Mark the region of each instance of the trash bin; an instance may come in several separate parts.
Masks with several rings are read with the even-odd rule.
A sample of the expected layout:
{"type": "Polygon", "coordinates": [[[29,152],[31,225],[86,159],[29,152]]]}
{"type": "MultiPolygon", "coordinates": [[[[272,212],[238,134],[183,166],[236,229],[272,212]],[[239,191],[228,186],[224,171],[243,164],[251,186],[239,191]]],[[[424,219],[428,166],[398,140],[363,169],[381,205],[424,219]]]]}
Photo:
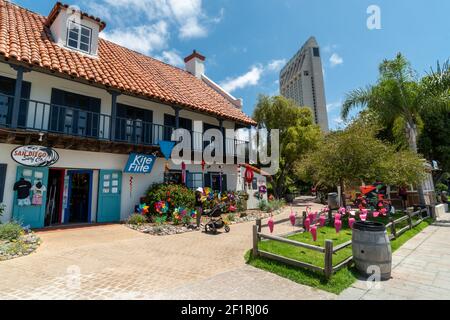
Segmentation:
{"type": "Polygon", "coordinates": [[[391,278],[392,260],[392,253],[390,241],[385,225],[381,223],[365,221],[367,222],[359,221],[353,224],[352,241],[353,259],[357,270],[366,276],[370,276],[379,271],[381,280],[387,280],[391,278]]]}
{"type": "Polygon", "coordinates": [[[337,209],[339,208],[338,193],[329,193],[328,196],[328,207],[331,209],[337,209]]]}

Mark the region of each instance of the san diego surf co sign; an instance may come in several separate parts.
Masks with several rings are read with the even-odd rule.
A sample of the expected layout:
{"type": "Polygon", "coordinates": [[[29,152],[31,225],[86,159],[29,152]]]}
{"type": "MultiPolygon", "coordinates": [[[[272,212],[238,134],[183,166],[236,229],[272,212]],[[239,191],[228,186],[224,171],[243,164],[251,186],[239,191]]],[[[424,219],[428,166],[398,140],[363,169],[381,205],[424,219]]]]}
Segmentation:
{"type": "Polygon", "coordinates": [[[59,154],[53,149],[48,147],[40,146],[29,145],[27,146],[21,146],[16,148],[11,152],[11,156],[14,161],[24,166],[31,167],[48,167],[56,163],[59,159],[59,154]]]}

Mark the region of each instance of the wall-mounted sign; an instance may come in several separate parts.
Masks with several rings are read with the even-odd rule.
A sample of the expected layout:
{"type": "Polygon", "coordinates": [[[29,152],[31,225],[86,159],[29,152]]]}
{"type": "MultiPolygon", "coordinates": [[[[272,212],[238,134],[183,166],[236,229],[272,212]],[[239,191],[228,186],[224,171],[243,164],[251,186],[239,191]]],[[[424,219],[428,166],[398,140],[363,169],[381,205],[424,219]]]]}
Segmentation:
{"type": "Polygon", "coordinates": [[[31,145],[27,146],[21,146],[16,148],[11,152],[11,156],[14,161],[24,166],[31,167],[48,167],[56,163],[59,159],[59,154],[53,149],[48,147],[42,146],[38,146],[31,145]]]}
{"type": "Polygon", "coordinates": [[[134,154],[135,153],[131,154],[130,155],[128,161],[124,170],[125,173],[142,174],[147,174],[151,172],[153,167],[156,160],[156,156],[152,155],[134,154]]]}

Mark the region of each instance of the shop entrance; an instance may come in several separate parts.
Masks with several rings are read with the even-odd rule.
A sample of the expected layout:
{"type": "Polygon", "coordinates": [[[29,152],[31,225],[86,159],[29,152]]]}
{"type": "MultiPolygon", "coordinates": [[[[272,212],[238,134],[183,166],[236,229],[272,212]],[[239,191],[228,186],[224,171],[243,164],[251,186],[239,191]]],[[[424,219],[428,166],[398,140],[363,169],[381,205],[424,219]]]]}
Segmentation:
{"type": "Polygon", "coordinates": [[[45,219],[45,227],[55,225],[62,223],[63,207],[64,184],[65,174],[65,169],[53,169],[53,168],[49,170],[48,184],[47,193],[47,203],[45,219]]]}
{"type": "Polygon", "coordinates": [[[67,206],[65,214],[65,223],[87,223],[91,221],[92,186],[93,171],[84,170],[71,170],[67,172],[69,179],[68,197],[67,206]]]}

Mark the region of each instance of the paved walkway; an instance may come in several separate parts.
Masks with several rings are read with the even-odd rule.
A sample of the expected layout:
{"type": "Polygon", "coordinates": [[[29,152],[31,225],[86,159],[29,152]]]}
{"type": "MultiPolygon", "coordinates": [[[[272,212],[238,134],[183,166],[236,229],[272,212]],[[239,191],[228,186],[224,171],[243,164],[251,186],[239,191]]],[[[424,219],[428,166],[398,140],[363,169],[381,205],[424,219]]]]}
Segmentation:
{"type": "Polygon", "coordinates": [[[450,214],[447,214],[442,220],[431,226],[409,241],[393,254],[393,266],[392,279],[385,282],[381,282],[379,288],[375,287],[368,289],[366,282],[362,280],[357,282],[350,288],[344,291],[339,297],[339,299],[386,300],[423,299],[430,300],[445,300],[450,299],[450,214]]]}
{"type": "MultiPolygon", "coordinates": [[[[243,258],[245,252],[252,247],[252,223],[232,225],[230,234],[209,235],[199,232],[163,237],[158,237],[142,234],[120,225],[116,225],[44,232],[38,233],[44,242],[36,253],[29,256],[0,263],[0,299],[335,299],[334,295],[289,281],[277,276],[246,265],[243,258]]],[[[292,228],[287,224],[276,226],[279,233],[292,228]]],[[[303,211],[306,204],[299,200],[296,206],[299,212],[303,211]]],[[[289,213],[288,209],[276,219],[286,218],[289,213]]]]}

